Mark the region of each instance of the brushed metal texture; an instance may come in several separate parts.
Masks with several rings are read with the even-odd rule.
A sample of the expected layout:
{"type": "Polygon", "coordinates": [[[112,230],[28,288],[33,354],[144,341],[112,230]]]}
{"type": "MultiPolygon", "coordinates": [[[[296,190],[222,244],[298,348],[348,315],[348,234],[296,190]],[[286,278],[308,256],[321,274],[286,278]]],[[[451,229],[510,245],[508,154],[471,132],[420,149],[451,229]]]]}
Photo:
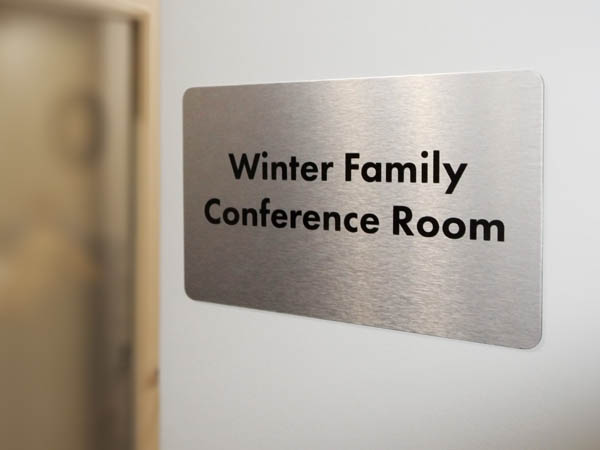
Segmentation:
{"type": "Polygon", "coordinates": [[[184,145],[185,289],[191,299],[228,304],[518,348],[533,348],[541,338],[543,91],[542,77],[531,71],[430,75],[197,88],[187,89],[183,99],[184,145]],[[258,209],[263,198],[270,197],[270,209],[375,213],[380,221],[378,233],[282,228],[208,223],[204,210],[207,200],[218,197],[222,205],[213,207],[215,216],[226,207],[258,209]],[[427,182],[364,182],[357,171],[351,183],[344,180],[344,154],[360,152],[360,162],[425,162],[420,152],[438,150],[442,162],[469,164],[452,194],[446,194],[447,180],[437,183],[427,182]],[[431,238],[392,233],[392,206],[407,205],[414,215],[413,227],[418,217],[433,216],[441,222],[446,218],[476,219],[503,220],[506,240],[449,239],[441,233],[431,238]],[[301,161],[333,162],[327,181],[235,179],[228,155],[253,154],[267,150],[267,161],[288,161],[293,154],[301,161]]]}

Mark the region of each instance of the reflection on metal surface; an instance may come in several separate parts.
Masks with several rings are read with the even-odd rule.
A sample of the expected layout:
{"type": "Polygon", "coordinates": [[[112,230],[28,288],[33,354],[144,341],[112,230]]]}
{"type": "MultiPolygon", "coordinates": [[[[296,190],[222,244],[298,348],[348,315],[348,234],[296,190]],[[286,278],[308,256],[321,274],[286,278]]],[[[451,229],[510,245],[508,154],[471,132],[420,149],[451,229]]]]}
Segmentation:
{"type": "Polygon", "coordinates": [[[541,338],[541,233],[543,84],[536,73],[524,71],[399,77],[240,86],[193,88],[184,95],[185,267],[186,291],[195,299],[521,348],[532,348],[541,338]]]}

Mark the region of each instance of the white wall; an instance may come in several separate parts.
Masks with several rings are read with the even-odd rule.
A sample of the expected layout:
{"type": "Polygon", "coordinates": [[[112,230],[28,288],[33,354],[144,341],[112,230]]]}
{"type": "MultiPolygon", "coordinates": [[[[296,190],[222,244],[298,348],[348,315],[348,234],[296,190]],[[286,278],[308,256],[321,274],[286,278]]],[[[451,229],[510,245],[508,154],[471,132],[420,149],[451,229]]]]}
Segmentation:
{"type": "Polygon", "coordinates": [[[600,448],[600,361],[599,214],[600,44],[600,6],[594,1],[382,1],[232,1],[162,0],[162,132],[161,405],[162,448],[167,450],[208,449],[596,449],[600,448]],[[299,80],[527,68],[542,73],[546,88],[544,252],[544,327],[542,343],[531,352],[192,301],[185,296],[183,278],[182,164],[182,94],[187,87],[299,80]]]}

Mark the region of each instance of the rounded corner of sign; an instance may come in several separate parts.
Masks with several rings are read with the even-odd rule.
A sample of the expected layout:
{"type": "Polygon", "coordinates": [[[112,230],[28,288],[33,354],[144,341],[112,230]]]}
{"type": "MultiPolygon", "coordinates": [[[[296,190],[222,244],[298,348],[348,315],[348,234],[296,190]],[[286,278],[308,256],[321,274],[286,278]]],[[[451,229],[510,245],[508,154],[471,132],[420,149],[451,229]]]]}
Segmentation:
{"type": "Polygon", "coordinates": [[[195,88],[193,87],[189,87],[185,89],[182,96],[182,101],[184,105],[187,101],[192,92],[195,88]]]}
{"type": "Polygon", "coordinates": [[[197,300],[191,291],[191,287],[188,284],[187,280],[185,281],[184,282],[184,291],[188,300],[193,301],[197,301],[197,300]]]}
{"type": "Polygon", "coordinates": [[[541,344],[543,335],[541,327],[539,331],[535,336],[534,335],[530,342],[525,342],[521,349],[526,350],[534,350],[541,344]]]}
{"type": "Polygon", "coordinates": [[[523,73],[531,77],[536,81],[534,82],[538,83],[541,89],[544,90],[545,85],[545,81],[541,73],[535,70],[531,69],[523,71],[523,73]]]}

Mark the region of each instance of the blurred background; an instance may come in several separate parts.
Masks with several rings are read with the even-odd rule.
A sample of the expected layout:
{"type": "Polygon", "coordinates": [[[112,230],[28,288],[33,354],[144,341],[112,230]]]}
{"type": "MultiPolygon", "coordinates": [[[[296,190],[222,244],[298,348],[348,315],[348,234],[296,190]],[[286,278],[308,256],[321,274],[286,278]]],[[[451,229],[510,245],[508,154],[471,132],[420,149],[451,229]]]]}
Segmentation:
{"type": "Polygon", "coordinates": [[[134,347],[136,207],[136,131],[137,81],[136,54],[138,31],[134,22],[118,14],[102,14],[84,9],[0,1],[0,284],[0,399],[0,448],[4,450],[21,449],[129,449],[134,447],[134,347]]]}

